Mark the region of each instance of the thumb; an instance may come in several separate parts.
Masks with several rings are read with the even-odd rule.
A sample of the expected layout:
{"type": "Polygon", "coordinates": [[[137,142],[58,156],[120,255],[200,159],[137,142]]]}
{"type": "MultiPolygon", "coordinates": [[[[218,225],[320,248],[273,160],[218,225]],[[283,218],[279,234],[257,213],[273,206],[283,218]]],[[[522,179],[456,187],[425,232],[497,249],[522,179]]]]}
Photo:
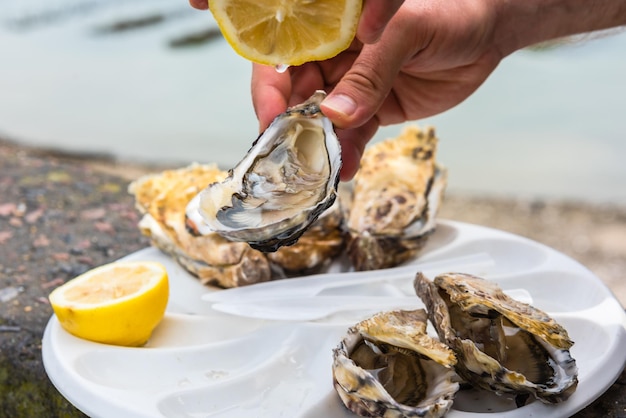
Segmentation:
{"type": "MultiPolygon", "coordinates": [[[[395,81],[406,55],[406,46],[388,36],[384,36],[380,41],[374,44],[365,45],[352,65],[322,103],[321,108],[325,115],[330,118],[335,125],[343,129],[349,129],[361,126],[373,117],[386,99],[395,81]]],[[[401,36],[396,38],[402,40],[401,36]]]]}

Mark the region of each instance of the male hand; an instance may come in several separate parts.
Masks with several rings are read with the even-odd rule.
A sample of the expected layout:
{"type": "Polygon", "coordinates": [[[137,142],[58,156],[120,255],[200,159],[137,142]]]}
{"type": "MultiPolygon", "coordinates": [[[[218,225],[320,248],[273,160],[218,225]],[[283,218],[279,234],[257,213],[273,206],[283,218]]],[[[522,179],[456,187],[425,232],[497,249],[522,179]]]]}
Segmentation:
{"type": "MultiPolygon", "coordinates": [[[[309,97],[316,88],[331,92],[322,104],[322,110],[335,124],[342,146],[342,180],[348,180],[356,173],[364,147],[380,126],[418,119],[437,114],[460,103],[479,87],[502,59],[503,55],[492,43],[494,12],[488,0],[406,0],[393,16],[379,15],[378,19],[390,18],[382,32],[369,22],[377,18],[364,12],[358,30],[365,30],[353,43],[349,49],[326,61],[310,62],[279,74],[273,68],[254,64],[252,79],[252,98],[261,129],[265,129],[277,114],[309,97]]],[[[383,13],[375,9],[387,0],[367,0],[373,13],[383,13]]]]}

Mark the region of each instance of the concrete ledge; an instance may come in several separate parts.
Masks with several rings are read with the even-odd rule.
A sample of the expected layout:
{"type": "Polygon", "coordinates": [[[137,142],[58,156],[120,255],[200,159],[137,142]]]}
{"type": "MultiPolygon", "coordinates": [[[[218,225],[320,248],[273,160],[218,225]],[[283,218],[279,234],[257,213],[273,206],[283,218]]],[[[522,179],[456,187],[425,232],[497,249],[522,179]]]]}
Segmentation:
{"type": "MultiPolygon", "coordinates": [[[[41,340],[45,326],[52,312],[46,297],[54,288],[88,269],[114,260],[149,245],[137,230],[138,215],[132,198],[126,192],[128,181],[146,170],[141,167],[122,167],[113,163],[86,159],[68,159],[0,142],[0,307],[0,417],[81,417],[85,416],[64,399],[49,382],[41,362],[41,340]]],[[[447,196],[441,217],[490,226],[526,236],[549,245],[581,261],[608,283],[624,304],[626,300],[621,281],[626,265],[626,208],[559,202],[505,200],[456,196],[447,196]]],[[[602,397],[575,417],[626,417],[626,372],[602,397]]]]}

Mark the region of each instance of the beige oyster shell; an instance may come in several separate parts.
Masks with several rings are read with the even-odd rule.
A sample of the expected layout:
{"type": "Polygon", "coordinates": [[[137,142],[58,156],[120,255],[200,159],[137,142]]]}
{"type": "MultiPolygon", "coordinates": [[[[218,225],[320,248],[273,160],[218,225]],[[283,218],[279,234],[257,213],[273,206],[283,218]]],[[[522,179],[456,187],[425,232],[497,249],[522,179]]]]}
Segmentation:
{"type": "Polygon", "coordinates": [[[331,122],[321,113],[319,105],[325,96],[324,91],[318,91],[303,104],[292,107],[277,117],[264,133],[256,140],[244,158],[231,170],[225,180],[211,184],[191,201],[187,209],[189,224],[201,234],[215,232],[230,240],[246,242],[256,249],[266,252],[272,252],[283,246],[294,244],[307,228],[335,201],[341,163],[340,146],[331,122]]]}
{"type": "Polygon", "coordinates": [[[269,260],[281,269],[284,274],[289,277],[319,273],[329,266],[334,259],[341,255],[345,247],[345,235],[342,230],[343,213],[337,200],[334,205],[323,213],[302,235],[294,245],[284,246],[273,252],[265,253],[269,260]]]}
{"type": "Polygon", "coordinates": [[[452,273],[438,275],[433,282],[418,272],[414,283],[416,291],[427,307],[430,320],[435,327],[441,340],[453,349],[458,359],[456,370],[461,377],[472,385],[501,394],[512,394],[520,407],[532,396],[545,403],[557,403],[566,400],[575,390],[578,382],[576,363],[568,351],[573,344],[566,330],[544,312],[529,305],[517,301],[504,294],[497,284],[468,274],[452,273]]]}
{"type": "Polygon", "coordinates": [[[350,236],[348,247],[348,253],[356,271],[373,270],[395,266],[415,256],[424,245],[430,233],[434,231],[436,224],[436,217],[446,185],[446,170],[435,162],[438,141],[433,128],[422,130],[415,126],[408,126],[397,138],[393,138],[374,144],[366,149],[362,158],[360,168],[355,177],[352,201],[347,226],[350,236]]]}
{"type": "Polygon", "coordinates": [[[426,326],[427,314],[423,309],[411,311],[395,311],[379,313],[349,329],[347,335],[333,352],[333,362],[332,369],[335,388],[346,407],[359,415],[383,417],[441,417],[449,410],[459,386],[453,367],[456,362],[455,356],[449,348],[426,334],[426,326]]]}
{"type": "Polygon", "coordinates": [[[136,205],[140,212],[144,214],[139,226],[143,234],[148,235],[154,245],[170,255],[189,271],[200,279],[202,283],[224,287],[234,287],[271,280],[271,265],[263,253],[254,250],[244,243],[233,243],[216,234],[210,234],[202,236],[194,236],[187,231],[185,223],[185,208],[188,203],[207,183],[219,181],[226,177],[226,173],[213,165],[204,165],[195,164],[176,170],[167,170],[162,173],[144,176],[131,183],[128,191],[135,196],[136,205]]]}
{"type": "Polygon", "coordinates": [[[293,246],[280,248],[276,253],[266,254],[251,248],[245,242],[232,242],[215,233],[200,235],[190,233],[185,224],[185,209],[191,199],[209,183],[223,180],[228,174],[213,165],[193,164],[187,167],[144,176],[131,183],[128,191],[134,195],[137,207],[143,216],[139,224],[140,231],[150,238],[153,245],[170,255],[182,266],[200,279],[203,284],[229,288],[282,278],[286,276],[316,272],[328,265],[344,248],[344,240],[339,226],[342,221],[342,212],[334,207],[316,221],[304,234],[301,240],[293,246]]]}

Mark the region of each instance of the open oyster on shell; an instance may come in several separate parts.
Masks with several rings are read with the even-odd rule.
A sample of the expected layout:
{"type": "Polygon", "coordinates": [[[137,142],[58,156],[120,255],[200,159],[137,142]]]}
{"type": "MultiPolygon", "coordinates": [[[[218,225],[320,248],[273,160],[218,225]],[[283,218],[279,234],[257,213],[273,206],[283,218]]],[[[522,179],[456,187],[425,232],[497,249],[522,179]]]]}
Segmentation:
{"type": "Polygon", "coordinates": [[[330,265],[332,261],[342,254],[345,247],[345,235],[342,230],[343,212],[337,200],[333,205],[322,214],[316,221],[311,224],[294,245],[280,247],[277,251],[266,253],[267,258],[274,264],[288,277],[318,273],[330,265]]]}
{"type": "Polygon", "coordinates": [[[529,305],[517,301],[504,294],[497,284],[468,274],[452,273],[439,275],[432,281],[418,272],[414,284],[417,293],[427,307],[430,320],[435,327],[441,340],[453,348],[458,360],[456,371],[463,379],[472,385],[501,394],[513,395],[518,406],[523,406],[531,395],[545,403],[556,403],[564,401],[575,391],[577,384],[577,366],[569,351],[573,344],[566,330],[544,312],[529,305]]]}
{"type": "Polygon", "coordinates": [[[189,201],[208,183],[222,180],[227,174],[213,165],[204,165],[194,164],[187,167],[175,170],[167,170],[157,174],[143,176],[130,184],[129,192],[134,195],[137,208],[144,215],[139,224],[140,231],[150,238],[153,245],[172,256],[178,263],[200,279],[203,284],[225,287],[234,287],[271,280],[272,275],[272,267],[264,254],[251,248],[245,243],[231,242],[216,234],[209,234],[202,236],[194,236],[187,231],[185,224],[185,208],[189,201]]]}
{"type": "Polygon", "coordinates": [[[213,165],[193,164],[187,167],[144,176],[131,183],[128,191],[135,196],[136,206],[143,215],[139,225],[141,232],[150,238],[153,245],[170,255],[181,265],[205,284],[223,287],[235,287],[302,274],[319,272],[341,253],[344,247],[344,237],[341,231],[342,212],[336,204],[311,225],[296,244],[268,254],[253,249],[247,243],[230,241],[215,233],[203,235],[191,234],[185,226],[185,209],[191,199],[209,183],[223,180],[228,174],[213,165]]]}
{"type": "Polygon", "coordinates": [[[230,171],[226,179],[211,184],[190,202],[187,208],[188,225],[194,230],[202,234],[215,232],[230,240],[247,242],[254,248],[266,252],[276,251],[279,247],[295,243],[305,230],[335,201],[341,163],[340,146],[331,122],[321,113],[319,105],[325,96],[324,91],[318,91],[305,102],[290,108],[276,118],[254,143],[244,158],[230,171]]]}
{"type": "Polygon", "coordinates": [[[351,206],[347,224],[347,228],[350,236],[347,250],[355,269],[359,271],[386,268],[400,264],[415,256],[423,247],[430,233],[434,231],[436,224],[436,215],[442,200],[446,183],[447,171],[436,162],[437,139],[433,128],[422,130],[415,126],[409,126],[404,129],[400,136],[377,143],[367,148],[361,160],[360,168],[355,177],[351,206]]]}
{"type": "Polygon", "coordinates": [[[459,386],[453,367],[456,362],[455,356],[449,348],[426,334],[427,313],[422,309],[411,311],[399,311],[381,312],[349,329],[347,335],[333,351],[333,363],[332,367],[334,386],[345,406],[352,411],[362,416],[393,417],[441,417],[449,410],[459,386]]]}

